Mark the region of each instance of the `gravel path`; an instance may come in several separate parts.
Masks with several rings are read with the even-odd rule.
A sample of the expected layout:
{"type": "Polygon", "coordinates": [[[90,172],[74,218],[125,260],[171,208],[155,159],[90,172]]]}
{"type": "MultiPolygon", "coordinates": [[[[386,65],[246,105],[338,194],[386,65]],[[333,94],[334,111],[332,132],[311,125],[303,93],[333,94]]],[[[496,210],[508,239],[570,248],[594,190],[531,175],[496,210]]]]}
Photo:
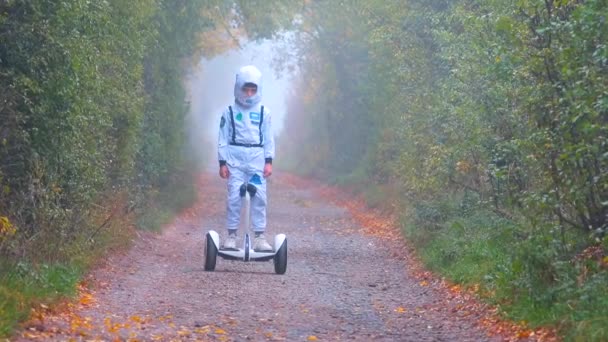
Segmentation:
{"type": "Polygon", "coordinates": [[[73,340],[248,341],[476,341],[502,340],[498,337],[490,337],[476,325],[478,318],[467,315],[432,285],[422,284],[408,270],[406,262],[389,251],[396,243],[364,234],[346,210],[320,198],[314,186],[299,188],[282,178],[274,178],[270,183],[269,234],[286,233],[289,242],[288,267],[285,275],[275,275],[272,261],[247,263],[218,259],[216,272],[204,272],[203,267],[203,243],[207,229],[223,230],[225,182],[209,175],[206,184],[200,190],[202,194],[202,208],[196,217],[182,215],[161,234],[142,234],[126,254],[110,257],[106,266],[92,273],[93,290],[70,313],[46,320],[15,340],[32,340],[44,335],[46,340],[73,340]]]}

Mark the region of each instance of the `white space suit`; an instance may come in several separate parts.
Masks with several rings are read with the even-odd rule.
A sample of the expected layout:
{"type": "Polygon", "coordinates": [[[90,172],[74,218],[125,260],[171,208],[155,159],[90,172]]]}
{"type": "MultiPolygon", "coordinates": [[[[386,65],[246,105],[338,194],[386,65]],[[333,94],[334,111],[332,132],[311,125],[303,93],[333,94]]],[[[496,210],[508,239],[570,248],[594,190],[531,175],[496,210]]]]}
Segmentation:
{"type": "Polygon", "coordinates": [[[226,225],[229,231],[238,230],[241,209],[240,186],[246,182],[256,187],[255,195],[251,199],[251,222],[253,231],[257,233],[263,233],[266,227],[266,207],[267,201],[266,180],[264,176],[264,167],[266,163],[272,163],[275,152],[275,147],[273,133],[271,127],[271,115],[269,110],[260,104],[262,96],[262,74],[255,66],[246,66],[241,68],[237,74],[234,90],[235,100],[234,104],[225,109],[221,117],[218,144],[218,158],[220,166],[227,165],[229,171],[228,184],[227,215],[226,225]],[[257,93],[249,98],[242,90],[245,83],[252,83],[257,85],[257,93]]]}

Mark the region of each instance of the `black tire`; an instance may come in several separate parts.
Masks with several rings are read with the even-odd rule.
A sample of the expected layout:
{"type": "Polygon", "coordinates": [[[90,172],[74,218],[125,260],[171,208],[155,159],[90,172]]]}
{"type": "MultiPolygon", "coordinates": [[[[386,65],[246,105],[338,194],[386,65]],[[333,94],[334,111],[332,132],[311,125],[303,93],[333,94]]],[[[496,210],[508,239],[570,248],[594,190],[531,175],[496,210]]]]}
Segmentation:
{"type": "Polygon", "coordinates": [[[274,263],[275,273],[277,274],[281,274],[281,275],[285,273],[287,268],[287,240],[285,239],[282,245],[275,255],[274,258],[274,263]]]}
{"type": "Polygon", "coordinates": [[[204,248],[205,261],[204,270],[207,271],[214,271],[216,266],[217,254],[218,252],[214,242],[209,233],[206,234],[205,250],[204,248]]]}

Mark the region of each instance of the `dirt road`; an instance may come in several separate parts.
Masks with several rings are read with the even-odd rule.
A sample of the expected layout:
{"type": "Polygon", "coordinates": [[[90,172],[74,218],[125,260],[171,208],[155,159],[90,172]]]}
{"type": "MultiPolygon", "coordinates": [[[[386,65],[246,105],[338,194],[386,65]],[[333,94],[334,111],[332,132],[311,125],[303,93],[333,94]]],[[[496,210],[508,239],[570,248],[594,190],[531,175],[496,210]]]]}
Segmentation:
{"type": "Polygon", "coordinates": [[[33,324],[17,340],[125,340],[273,341],[472,341],[503,340],[499,337],[490,337],[478,325],[479,318],[460,309],[433,285],[423,284],[411,275],[406,262],[389,251],[395,248],[403,248],[397,242],[362,234],[361,228],[345,209],[320,198],[314,186],[296,186],[285,178],[275,177],[270,185],[269,234],[286,233],[289,241],[288,269],[286,275],[275,275],[272,262],[246,263],[218,259],[216,272],[204,272],[203,267],[203,250],[204,234],[207,229],[223,230],[225,182],[208,174],[200,187],[202,196],[198,208],[182,215],[161,234],[142,234],[127,254],[110,257],[106,266],[95,271],[91,276],[92,289],[67,313],[46,319],[38,325],[33,324]]]}

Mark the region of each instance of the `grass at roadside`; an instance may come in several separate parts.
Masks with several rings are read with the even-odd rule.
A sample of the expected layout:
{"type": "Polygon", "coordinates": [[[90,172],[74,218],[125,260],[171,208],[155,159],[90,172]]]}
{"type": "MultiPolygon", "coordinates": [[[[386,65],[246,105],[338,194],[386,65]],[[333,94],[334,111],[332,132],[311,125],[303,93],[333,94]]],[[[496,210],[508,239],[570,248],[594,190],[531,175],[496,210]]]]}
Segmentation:
{"type": "MultiPolygon", "coordinates": [[[[135,226],[145,229],[157,231],[177,213],[192,204],[196,198],[196,187],[191,183],[192,177],[182,177],[180,181],[176,181],[164,191],[147,193],[145,203],[133,212],[122,212],[126,205],[114,203],[115,208],[111,210],[102,210],[91,218],[87,229],[83,229],[81,236],[70,243],[50,241],[60,237],[50,237],[39,243],[29,251],[24,251],[24,257],[13,257],[0,259],[0,337],[8,337],[13,334],[18,325],[29,317],[32,308],[41,304],[51,306],[58,302],[72,297],[77,294],[77,286],[87,272],[107,253],[127,248],[133,236],[135,226]],[[62,252],[49,250],[53,246],[61,246],[62,252]],[[112,212],[118,208],[118,214],[112,212]],[[113,219],[107,221],[108,216],[113,219]]],[[[118,202],[127,200],[123,198],[118,202]]]]}
{"type": "Polygon", "coordinates": [[[61,299],[75,294],[76,286],[83,274],[83,268],[77,265],[51,264],[34,265],[30,263],[17,263],[9,264],[5,262],[1,265],[0,286],[0,336],[7,336],[11,334],[17,323],[28,318],[30,312],[30,308],[38,304],[51,304],[61,299]]]}
{"type": "Polygon", "coordinates": [[[134,216],[122,212],[124,196],[118,196],[112,208],[100,209],[90,217],[86,227],[67,244],[60,237],[48,236],[33,243],[29,249],[23,249],[21,257],[9,256],[0,262],[0,337],[9,337],[21,322],[28,319],[32,309],[40,305],[51,306],[77,294],[77,286],[87,272],[104,254],[127,247],[133,234],[132,221],[134,216]]]}
{"type": "Polygon", "coordinates": [[[546,233],[531,233],[529,229],[497,216],[490,211],[478,210],[458,215],[453,214],[455,207],[445,203],[432,208],[420,206],[409,211],[411,216],[407,217],[403,226],[406,237],[412,242],[424,263],[431,269],[455,282],[478,288],[480,296],[485,300],[500,307],[506,317],[512,320],[526,322],[532,327],[547,325],[557,326],[565,340],[580,341],[608,341],[608,264],[600,252],[603,247],[599,246],[592,251],[577,251],[576,245],[584,240],[587,236],[572,234],[567,237],[571,251],[567,253],[563,251],[562,236],[546,233]],[[439,212],[446,216],[430,225],[428,215],[439,212]]]}

